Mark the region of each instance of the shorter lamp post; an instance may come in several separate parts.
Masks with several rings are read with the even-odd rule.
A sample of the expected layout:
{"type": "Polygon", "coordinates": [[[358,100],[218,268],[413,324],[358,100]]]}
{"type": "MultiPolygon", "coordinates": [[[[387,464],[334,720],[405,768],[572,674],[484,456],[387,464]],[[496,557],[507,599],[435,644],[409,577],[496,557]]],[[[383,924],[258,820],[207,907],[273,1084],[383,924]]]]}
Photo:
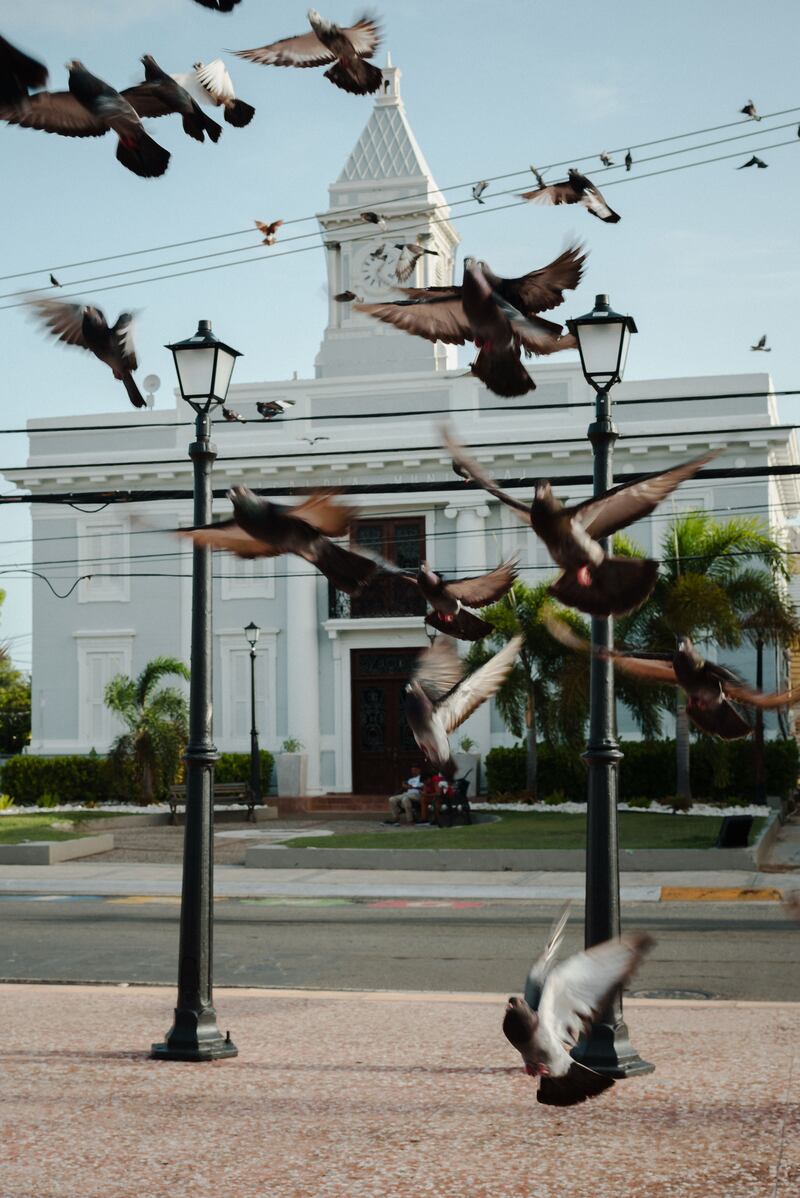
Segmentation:
{"type": "Polygon", "coordinates": [[[253,804],[261,805],[261,783],[258,732],[256,725],[256,706],[255,673],[256,646],[260,633],[260,628],[252,620],[244,629],[244,633],[250,648],[251,682],[251,733],[250,785],[253,804]]]}
{"type": "MultiPolygon", "coordinates": [[[[151,1056],[158,1059],[201,1061],[238,1055],[235,1045],[219,1031],[212,999],[213,947],[213,770],[218,754],[212,740],[212,568],[210,548],[195,546],[193,550],[189,740],[184,758],[186,765],[186,814],[183,861],[177,1001],[173,1025],[163,1042],[152,1045],[151,1056]]],[[[208,320],[200,320],[196,334],[185,341],[167,346],[173,353],[181,394],[196,413],[195,441],[188,447],[194,473],[194,525],[209,524],[212,514],[211,468],[217,452],[210,440],[211,410],[224,404],[238,352],[214,337],[208,320]]]]}
{"type": "MultiPolygon", "coordinates": [[[[598,653],[613,648],[612,620],[606,617],[593,617],[590,686],[590,736],[584,758],[588,767],[585,922],[585,944],[587,948],[620,935],[620,913],[617,810],[621,753],[616,738],[615,702],[613,668],[609,658],[598,653]]],[[[631,334],[637,332],[634,320],[611,310],[607,295],[597,295],[593,311],[566,324],[578,343],[583,375],[596,394],[595,417],[587,432],[594,454],[593,495],[600,496],[613,485],[612,454],[618,431],[611,418],[610,388],[622,379],[631,334]]],[[[588,1037],[573,1054],[581,1063],[616,1079],[651,1071],[654,1067],[640,1058],[631,1045],[622,1015],[621,996],[619,992],[588,1037]]],[[[611,550],[610,538],[599,540],[606,552],[611,550]]]]}

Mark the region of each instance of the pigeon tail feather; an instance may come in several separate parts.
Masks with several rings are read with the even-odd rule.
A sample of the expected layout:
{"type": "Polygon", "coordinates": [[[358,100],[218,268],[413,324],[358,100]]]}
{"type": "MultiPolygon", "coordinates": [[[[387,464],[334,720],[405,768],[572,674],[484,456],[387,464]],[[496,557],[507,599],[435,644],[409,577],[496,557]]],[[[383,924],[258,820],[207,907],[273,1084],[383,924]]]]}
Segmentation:
{"type": "Polygon", "coordinates": [[[563,1107],[576,1105],[600,1094],[614,1085],[614,1079],[600,1074],[574,1061],[564,1077],[541,1077],[537,1094],[537,1101],[543,1104],[563,1107]]]}
{"type": "Polygon", "coordinates": [[[170,159],[170,153],[156,142],[142,129],[134,141],[118,141],[116,156],[119,162],[138,176],[146,178],[159,177],[166,172],[170,159]]]}
{"type": "Polygon", "coordinates": [[[362,95],[375,93],[380,88],[383,78],[382,70],[364,59],[358,58],[345,66],[340,60],[324,73],[327,78],[338,87],[351,93],[362,95]]]}
{"type": "Polygon", "coordinates": [[[137,408],[142,408],[146,407],[146,403],[135,381],[130,373],[122,373],[122,381],[132,405],[137,408]]]}
{"type": "Polygon", "coordinates": [[[471,373],[481,380],[491,392],[505,398],[521,396],[535,389],[535,383],[523,366],[518,352],[513,350],[499,353],[482,349],[471,366],[471,373]]]}
{"type": "Polygon", "coordinates": [[[243,101],[237,99],[230,104],[226,104],[224,114],[225,121],[235,127],[241,128],[249,124],[255,114],[255,108],[251,105],[243,101]]]}
{"type": "Polygon", "coordinates": [[[493,625],[480,617],[462,608],[454,617],[447,619],[437,612],[431,612],[426,618],[425,623],[438,631],[455,638],[468,641],[477,641],[493,631],[493,625]]]}
{"type": "Polygon", "coordinates": [[[636,609],[648,598],[654,588],[658,573],[658,563],[650,559],[608,557],[597,567],[590,567],[591,580],[588,586],[578,582],[578,569],[566,570],[549,588],[549,592],[563,604],[591,615],[602,616],[620,616],[636,609]]]}

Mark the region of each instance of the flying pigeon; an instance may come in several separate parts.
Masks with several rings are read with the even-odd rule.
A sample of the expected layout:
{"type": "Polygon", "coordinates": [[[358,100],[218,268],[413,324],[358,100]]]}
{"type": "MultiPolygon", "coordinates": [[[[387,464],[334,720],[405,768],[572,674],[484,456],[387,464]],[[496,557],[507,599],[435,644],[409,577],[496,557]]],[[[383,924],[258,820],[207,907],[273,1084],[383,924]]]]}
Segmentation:
{"type": "Polygon", "coordinates": [[[221,126],[205,114],[188,91],[170,75],[164,72],[152,56],[145,53],[141,59],[145,69],[145,82],[123,90],[121,94],[142,117],[153,118],[173,114],[181,115],[184,133],[202,143],[207,135],[214,144],[219,140],[222,130],[221,126]]]}
{"type": "Polygon", "coordinates": [[[233,9],[241,0],[196,0],[194,1],[202,6],[219,12],[226,13],[232,12],[233,9]]]}
{"type": "Polygon", "coordinates": [[[479,352],[470,369],[493,392],[504,397],[522,395],[535,388],[535,384],[521,363],[520,348],[539,355],[576,347],[572,335],[561,336],[562,325],[539,318],[536,313],[558,306],[563,300],[563,290],[574,288],[580,280],[584,258],[579,245],[570,248],[547,266],[516,279],[503,279],[495,275],[487,265],[472,258],[465,259],[462,286],[405,289],[406,299],[392,302],[359,304],[356,309],[428,340],[460,345],[473,340],[479,352]]]}
{"type": "Polygon", "coordinates": [[[133,314],[127,312],[120,314],[115,325],[109,328],[103,311],[92,305],[39,298],[28,298],[26,302],[51,334],[67,344],[81,347],[92,353],[112,370],[114,377],[122,381],[132,405],[142,409],[147,405],[131,374],[138,366],[133,340],[133,314]]]}
{"type": "Polygon", "coordinates": [[[742,169],[755,166],[761,169],[766,169],[770,165],[763,161],[760,157],[753,155],[748,161],[740,165],[735,169],[742,169]]]}
{"type": "MultiPolygon", "coordinates": [[[[366,211],[360,213],[361,220],[367,223],[372,223],[379,227],[382,232],[386,228],[386,223],[385,219],[382,215],[372,211],[366,211]]],[[[377,252],[372,255],[374,257],[378,256],[377,252]]]]}
{"type": "Polygon", "coordinates": [[[69,71],[69,92],[36,92],[21,107],[0,109],[0,118],[9,123],[70,137],[98,137],[113,129],[118,137],[116,156],[122,165],[141,177],[149,178],[164,175],[171,156],[147,134],[135,109],[122,95],[102,80],[88,72],[80,61],[72,60],[66,64],[69,71]]]}
{"type": "Polygon", "coordinates": [[[322,440],[330,440],[331,438],[326,435],[319,435],[313,436],[307,435],[300,438],[300,439],[306,442],[313,447],[313,445],[322,440]]]}
{"type": "Polygon", "coordinates": [[[346,290],[333,296],[334,301],[341,303],[347,303],[355,301],[363,302],[360,297],[350,290],[346,290]]]}
{"type": "Polygon", "coordinates": [[[566,507],[554,496],[548,480],[537,480],[534,485],[534,498],[530,504],[516,499],[500,489],[451,437],[447,429],[442,429],[444,441],[452,456],[456,473],[472,480],[511,508],[518,518],[531,525],[562,572],[548,590],[565,605],[596,616],[622,615],[640,606],[652,592],[658,573],[658,562],[647,559],[614,557],[605,553],[598,538],[604,538],[648,515],[683,482],[689,480],[705,465],[717,456],[717,452],[707,453],[672,469],[618,485],[601,496],[566,507]]]}
{"type": "Polygon", "coordinates": [[[228,422],[237,422],[246,423],[247,421],[241,414],[223,405],[221,409],[223,417],[228,422]]]}
{"type": "Polygon", "coordinates": [[[43,64],[25,54],[0,35],[0,108],[17,105],[27,100],[30,92],[35,89],[45,88],[48,80],[48,70],[43,64]]]}
{"type": "Polygon", "coordinates": [[[475,184],[472,188],[472,196],[474,200],[481,204],[485,203],[481,197],[488,187],[488,181],[482,180],[475,184]]]}
{"type": "Polygon", "coordinates": [[[190,537],[195,545],[225,550],[243,558],[270,557],[293,553],[312,563],[339,590],[355,595],[378,568],[373,560],[337,544],[329,538],[343,536],[355,515],[355,509],[335,503],[333,491],[317,491],[294,507],[279,505],[258,496],[245,486],[237,485],[228,493],[234,507],[234,519],[177,531],[179,535],[190,537]]]}
{"type": "Polygon", "coordinates": [[[748,100],[746,104],[739,110],[742,114],[755,120],[760,122],[761,118],[757,112],[756,107],[752,100],[748,100]]]}
{"type": "Polygon", "coordinates": [[[469,641],[479,640],[493,630],[493,625],[466,609],[485,607],[500,600],[512,587],[517,576],[517,560],[513,558],[503,562],[492,571],[484,575],[447,581],[424,561],[415,574],[378,558],[381,570],[401,577],[408,583],[416,587],[433,610],[426,615],[425,624],[454,638],[469,641]]]}
{"type": "Polygon", "coordinates": [[[632,155],[630,149],[626,153],[624,161],[626,172],[630,172],[631,168],[633,164],[633,160],[632,155]]]}
{"type": "Polygon", "coordinates": [[[539,1080],[537,1102],[563,1107],[576,1105],[596,1096],[614,1084],[614,1079],[597,1073],[571,1058],[570,1052],[599,1019],[617,991],[632,975],[645,955],[654,945],[653,939],[645,933],[632,933],[579,952],[560,963],[555,963],[568,916],[568,906],[555,923],[543,952],[532,966],[526,980],[523,998],[511,997],[506,1005],[503,1026],[505,1036],[522,1057],[526,1073],[539,1080]]]}
{"type": "Polygon", "coordinates": [[[52,286],[60,288],[62,284],[58,280],[53,273],[50,273],[49,278],[52,286]]]}
{"type": "Polygon", "coordinates": [[[255,107],[236,98],[231,78],[222,59],[216,59],[206,65],[201,60],[193,64],[192,73],[175,74],[171,77],[188,92],[198,104],[222,108],[225,121],[235,127],[243,127],[249,124],[255,114],[255,107]]]}
{"type": "MultiPolygon", "coordinates": [[[[725,666],[703,660],[688,636],[678,637],[676,652],[672,653],[641,652],[634,650],[598,650],[598,656],[611,660],[614,666],[624,672],[663,685],[680,686],[687,695],[687,714],[694,724],[704,732],[729,740],[746,737],[752,730],[751,726],[738,712],[732,703],[769,710],[792,706],[800,700],[800,688],[767,694],[754,690],[725,666]]],[[[550,632],[562,643],[575,650],[590,651],[591,645],[575,634],[563,621],[547,614],[545,621],[550,632]]]]}
{"type": "Polygon", "coordinates": [[[343,28],[325,19],[313,8],[307,12],[312,32],[280,40],[262,47],[235,52],[241,57],[260,64],[303,68],[332,64],[324,76],[337,86],[349,92],[361,95],[372,94],[379,90],[383,77],[381,69],[367,61],[375,54],[380,43],[380,27],[375,19],[365,15],[352,26],[343,28]]]}
{"type": "Polygon", "coordinates": [[[281,415],[294,405],[296,401],[290,400],[274,400],[272,401],[257,401],[256,408],[259,414],[266,420],[270,420],[277,416],[281,415]]]}
{"type": "Polygon", "coordinates": [[[523,636],[515,636],[497,654],[467,677],[463,677],[463,665],[451,639],[437,637],[430,648],[419,654],[413,674],[405,688],[404,707],[407,720],[419,748],[431,765],[446,777],[453,777],[456,771],[447,736],[463,723],[482,703],[496,692],[510,671],[523,643],[523,636]]]}
{"type": "Polygon", "coordinates": [[[385,243],[382,243],[369,253],[369,259],[385,261],[387,256],[386,253],[386,247],[385,243]]]}
{"type": "Polygon", "coordinates": [[[615,165],[613,160],[610,155],[607,151],[602,151],[599,156],[602,163],[606,167],[610,167],[615,165]]]}
{"type": "Polygon", "coordinates": [[[751,351],[771,352],[771,347],[767,346],[767,334],[763,334],[755,345],[750,346],[751,351]]]}
{"type": "Polygon", "coordinates": [[[262,245],[271,246],[275,244],[277,240],[277,229],[284,224],[283,220],[278,220],[270,223],[266,223],[256,220],[254,223],[259,233],[263,235],[262,245]]]}
{"type": "Polygon", "coordinates": [[[534,176],[540,189],[546,186],[545,180],[542,175],[539,171],[534,165],[530,165],[529,169],[530,169],[534,176]]]}
{"type": "Polygon", "coordinates": [[[406,282],[412,274],[418,260],[422,255],[439,256],[439,251],[428,249],[417,243],[401,244],[395,244],[396,249],[400,250],[400,254],[395,265],[395,274],[399,282],[406,282]]]}
{"type": "Polygon", "coordinates": [[[587,177],[574,169],[570,169],[566,180],[520,194],[519,198],[529,201],[552,205],[580,203],[592,214],[607,223],[617,223],[622,218],[609,207],[600,192],[587,177]]]}

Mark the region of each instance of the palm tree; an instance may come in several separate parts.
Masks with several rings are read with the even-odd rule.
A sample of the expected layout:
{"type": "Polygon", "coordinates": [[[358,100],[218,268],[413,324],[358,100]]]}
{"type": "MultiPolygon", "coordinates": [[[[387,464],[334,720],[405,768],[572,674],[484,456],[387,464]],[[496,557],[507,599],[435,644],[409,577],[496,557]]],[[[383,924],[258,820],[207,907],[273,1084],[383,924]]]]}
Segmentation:
{"type": "MultiPolygon", "coordinates": [[[[494,632],[472,646],[466,658],[467,668],[477,668],[520,631],[524,639],[517,662],[495,696],[502,720],[515,737],[527,736],[526,788],[535,800],[537,793],[537,762],[539,737],[548,745],[565,744],[578,748],[583,742],[589,705],[589,673],[587,659],[567,649],[550,635],[542,619],[544,611],[553,605],[546,582],[531,588],[518,580],[507,596],[482,611],[482,615],[494,625],[494,632]]],[[[659,702],[653,689],[629,677],[619,679],[618,696],[631,712],[645,735],[657,735],[659,702]]],[[[577,634],[585,638],[588,634],[587,624],[576,612],[559,608],[559,614],[577,634]]]]}
{"type": "Polygon", "coordinates": [[[118,736],[109,753],[109,759],[121,765],[133,764],[143,804],[148,804],[163,793],[172,782],[188,733],[188,708],[184,695],[175,688],[167,687],[155,690],[164,676],[175,675],[188,680],[190,671],[181,661],[170,657],[158,657],[149,662],[136,679],[120,674],[109,680],[104,693],[105,705],[126,724],[127,729],[118,736]]]}
{"type": "MultiPolygon", "coordinates": [[[[677,635],[686,635],[699,642],[715,641],[722,649],[739,647],[744,635],[744,620],[753,612],[773,606],[780,579],[787,576],[786,558],[780,545],[757,518],[734,518],[722,524],[701,511],[680,516],[669,524],[662,541],[662,567],[653,592],[645,606],[617,623],[619,642],[656,651],[673,652],[677,635]]],[[[689,724],[684,693],[678,690],[676,705],[676,794],[691,799],[689,764],[689,724]]]]}
{"type": "MultiPolygon", "coordinates": [[[[765,596],[742,621],[742,627],[746,638],[756,651],[756,686],[760,689],[763,685],[763,652],[765,645],[785,645],[795,641],[800,633],[800,622],[788,597],[784,590],[776,586],[769,596],[765,596]]],[[[754,769],[756,788],[756,801],[766,805],[766,776],[764,750],[764,714],[762,708],[755,708],[754,746],[754,769]]]]}

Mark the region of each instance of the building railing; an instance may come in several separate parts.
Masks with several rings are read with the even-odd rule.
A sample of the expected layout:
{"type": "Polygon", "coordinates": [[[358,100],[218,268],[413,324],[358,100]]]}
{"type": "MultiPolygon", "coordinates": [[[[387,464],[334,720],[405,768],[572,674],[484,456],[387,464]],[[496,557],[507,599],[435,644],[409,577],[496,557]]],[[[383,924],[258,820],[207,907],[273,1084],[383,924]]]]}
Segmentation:
{"type": "Polygon", "coordinates": [[[360,595],[352,596],[337,590],[329,583],[328,600],[328,614],[330,619],[354,619],[391,617],[424,616],[426,611],[425,601],[413,585],[393,576],[384,576],[373,583],[360,595]]]}

